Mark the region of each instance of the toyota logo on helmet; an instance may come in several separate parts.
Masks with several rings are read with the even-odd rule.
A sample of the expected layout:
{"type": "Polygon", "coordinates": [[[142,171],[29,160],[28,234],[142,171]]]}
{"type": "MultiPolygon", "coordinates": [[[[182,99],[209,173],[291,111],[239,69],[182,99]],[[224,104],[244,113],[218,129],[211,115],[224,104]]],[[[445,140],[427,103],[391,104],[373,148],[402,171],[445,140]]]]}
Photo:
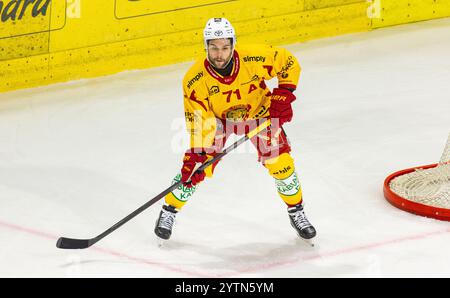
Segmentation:
{"type": "Polygon", "coordinates": [[[233,27],[229,21],[225,18],[212,18],[208,20],[203,33],[205,48],[209,47],[208,46],[208,40],[226,38],[232,39],[232,46],[234,47],[236,43],[235,31],[233,27]]]}

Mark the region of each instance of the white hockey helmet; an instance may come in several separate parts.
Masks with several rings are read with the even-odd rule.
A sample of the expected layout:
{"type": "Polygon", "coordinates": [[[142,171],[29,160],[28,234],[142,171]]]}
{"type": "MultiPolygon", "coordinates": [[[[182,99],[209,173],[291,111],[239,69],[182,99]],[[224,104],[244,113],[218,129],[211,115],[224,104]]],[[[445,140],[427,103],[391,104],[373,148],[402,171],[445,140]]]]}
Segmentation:
{"type": "Polygon", "coordinates": [[[209,40],[227,38],[231,38],[232,40],[233,49],[236,43],[236,38],[235,31],[233,27],[229,21],[225,18],[210,18],[206,24],[204,31],[204,39],[205,49],[207,49],[209,40]]]}

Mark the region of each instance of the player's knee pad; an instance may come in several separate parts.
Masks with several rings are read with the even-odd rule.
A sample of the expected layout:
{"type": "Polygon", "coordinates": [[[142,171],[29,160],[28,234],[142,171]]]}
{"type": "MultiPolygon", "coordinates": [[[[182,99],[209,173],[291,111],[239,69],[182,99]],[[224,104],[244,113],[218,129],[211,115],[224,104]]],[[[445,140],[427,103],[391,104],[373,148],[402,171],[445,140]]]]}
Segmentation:
{"type": "Polygon", "coordinates": [[[298,176],[295,170],[294,161],[289,153],[283,153],[277,157],[264,161],[264,166],[268,169],[271,176],[274,177],[278,193],[285,203],[289,205],[295,205],[301,202],[302,196],[301,188],[298,176]]]}
{"type": "MultiPolygon", "coordinates": [[[[197,188],[197,185],[190,188],[185,186],[181,183],[180,186],[165,196],[165,200],[166,204],[173,206],[178,209],[181,209],[191,197],[195,192],[197,188]]],[[[178,183],[181,179],[181,174],[177,174],[177,175],[173,180],[172,184],[178,183]]]]}

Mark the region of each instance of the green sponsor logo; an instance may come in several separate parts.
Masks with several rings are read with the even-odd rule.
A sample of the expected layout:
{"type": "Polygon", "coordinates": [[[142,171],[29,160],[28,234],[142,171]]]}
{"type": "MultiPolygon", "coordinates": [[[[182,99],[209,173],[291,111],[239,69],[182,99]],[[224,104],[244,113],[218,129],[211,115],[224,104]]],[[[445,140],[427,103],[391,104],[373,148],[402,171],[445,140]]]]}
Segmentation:
{"type": "Polygon", "coordinates": [[[298,193],[300,186],[299,180],[297,175],[295,171],[292,175],[285,179],[280,180],[276,179],[276,183],[277,191],[281,194],[287,196],[292,196],[298,193]]]}
{"type": "MultiPolygon", "coordinates": [[[[197,188],[197,186],[194,186],[190,188],[187,187],[182,184],[178,187],[178,188],[172,191],[172,193],[175,197],[177,199],[183,202],[186,202],[195,192],[197,188]]],[[[172,185],[178,183],[180,180],[181,182],[181,174],[177,174],[175,178],[173,179],[172,184],[172,185]]]]}

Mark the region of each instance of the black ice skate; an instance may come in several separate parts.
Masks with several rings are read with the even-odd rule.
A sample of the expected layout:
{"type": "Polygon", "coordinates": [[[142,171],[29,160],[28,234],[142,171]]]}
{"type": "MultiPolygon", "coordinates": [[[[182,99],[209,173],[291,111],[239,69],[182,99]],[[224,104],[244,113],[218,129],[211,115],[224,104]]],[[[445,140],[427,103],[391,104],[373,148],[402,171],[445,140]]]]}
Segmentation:
{"type": "MultiPolygon", "coordinates": [[[[291,224],[294,228],[299,236],[303,239],[307,240],[311,239],[316,236],[316,231],[315,229],[308,220],[304,212],[302,204],[298,204],[297,206],[291,207],[288,208],[288,212],[290,219],[291,224]]],[[[311,245],[313,245],[312,242],[311,245]]]]}
{"type": "Polygon", "coordinates": [[[174,206],[168,205],[163,205],[162,209],[160,213],[159,217],[156,222],[155,229],[155,233],[158,237],[162,239],[167,240],[170,238],[172,232],[172,228],[174,224],[177,211],[174,206]]]}

